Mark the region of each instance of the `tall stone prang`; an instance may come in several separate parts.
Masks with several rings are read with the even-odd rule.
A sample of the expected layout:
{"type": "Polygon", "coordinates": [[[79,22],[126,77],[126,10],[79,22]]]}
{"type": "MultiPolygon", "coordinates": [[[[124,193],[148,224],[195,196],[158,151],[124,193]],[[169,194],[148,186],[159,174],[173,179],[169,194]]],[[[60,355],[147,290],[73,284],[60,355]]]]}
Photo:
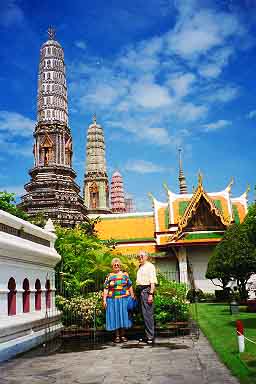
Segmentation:
{"type": "Polygon", "coordinates": [[[85,220],[87,212],[82,198],[79,194],[80,188],[75,182],[76,174],[72,167],[72,156],[73,152],[71,131],[68,125],[68,115],[67,92],[64,57],[63,47],[55,40],[55,32],[52,28],[48,28],[48,39],[42,46],[40,52],[40,59],[38,81],[37,112],[37,122],[34,133],[34,166],[29,172],[31,179],[24,187],[27,193],[22,197],[22,201],[20,207],[24,210],[33,218],[39,213],[44,214],[46,218],[50,218],[54,221],[64,226],[72,226],[85,220]]]}
{"type": "Polygon", "coordinates": [[[109,207],[109,188],[105,155],[105,145],[103,128],[96,122],[96,114],[93,117],[93,123],[89,126],[87,134],[86,159],[86,166],[84,178],[84,201],[89,213],[110,213],[111,211],[109,207]]]}
{"type": "Polygon", "coordinates": [[[179,190],[180,194],[186,194],[188,193],[187,188],[186,179],[183,170],[182,166],[181,151],[182,151],[180,147],[179,150],[179,178],[178,176],[179,182],[179,190]]]}
{"type": "Polygon", "coordinates": [[[122,213],[126,212],[125,203],[124,191],[123,184],[123,179],[121,175],[117,170],[112,176],[111,185],[111,209],[113,213],[122,213]]]}

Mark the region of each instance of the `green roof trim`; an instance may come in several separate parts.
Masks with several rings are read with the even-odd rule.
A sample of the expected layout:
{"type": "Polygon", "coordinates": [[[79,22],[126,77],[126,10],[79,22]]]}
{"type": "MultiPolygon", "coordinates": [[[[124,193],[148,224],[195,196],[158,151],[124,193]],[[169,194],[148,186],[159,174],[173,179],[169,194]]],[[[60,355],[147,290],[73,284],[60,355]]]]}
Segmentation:
{"type": "Polygon", "coordinates": [[[220,200],[216,199],[215,201],[214,199],[214,203],[221,213],[223,213],[223,209],[222,204],[220,200]]]}
{"type": "Polygon", "coordinates": [[[182,217],[189,203],[189,201],[182,201],[180,202],[179,203],[179,216],[180,216],[182,217]]]}
{"type": "Polygon", "coordinates": [[[138,218],[153,218],[153,212],[152,215],[149,216],[147,215],[129,216],[121,217],[108,217],[100,216],[100,221],[111,220],[118,220],[122,219],[122,220],[126,219],[126,220],[138,218]]]}
{"type": "Polygon", "coordinates": [[[168,229],[169,225],[169,207],[166,207],[165,210],[165,229],[168,229]]]}
{"type": "Polygon", "coordinates": [[[240,219],[238,211],[237,206],[233,204],[232,207],[233,214],[235,223],[238,224],[240,223],[240,219]]]}
{"type": "Polygon", "coordinates": [[[201,239],[208,239],[217,238],[221,238],[223,237],[223,233],[211,232],[207,232],[203,233],[190,233],[185,235],[184,239],[188,240],[201,239]]]}
{"type": "MultiPolygon", "coordinates": [[[[144,241],[155,241],[155,238],[153,237],[149,237],[147,238],[131,238],[119,239],[115,239],[111,238],[112,241],[116,243],[123,242],[132,242],[137,241],[135,242],[144,241]]],[[[103,243],[108,241],[111,239],[105,239],[101,241],[103,242],[103,243]]]]}

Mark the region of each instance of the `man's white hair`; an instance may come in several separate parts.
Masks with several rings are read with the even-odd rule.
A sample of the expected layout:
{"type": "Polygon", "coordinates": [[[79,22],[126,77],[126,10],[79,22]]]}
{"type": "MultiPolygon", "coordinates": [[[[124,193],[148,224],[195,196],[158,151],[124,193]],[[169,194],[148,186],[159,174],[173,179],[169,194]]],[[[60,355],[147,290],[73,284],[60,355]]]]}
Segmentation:
{"type": "Polygon", "coordinates": [[[148,258],[148,252],[144,251],[145,250],[140,250],[138,254],[138,256],[147,256],[148,258]]]}

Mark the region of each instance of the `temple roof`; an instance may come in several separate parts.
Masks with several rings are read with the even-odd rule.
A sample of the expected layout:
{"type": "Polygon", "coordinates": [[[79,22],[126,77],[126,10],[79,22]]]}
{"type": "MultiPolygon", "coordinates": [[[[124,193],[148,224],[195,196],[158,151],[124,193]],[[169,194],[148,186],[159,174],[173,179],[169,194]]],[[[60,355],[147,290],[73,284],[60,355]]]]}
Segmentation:
{"type": "Polygon", "coordinates": [[[122,253],[126,246],[125,253],[128,254],[129,248],[135,250],[136,243],[140,247],[143,245],[149,244],[158,251],[169,246],[175,246],[205,244],[216,244],[221,240],[226,228],[233,222],[242,222],[247,212],[247,191],[239,197],[231,198],[231,188],[233,179],[224,190],[217,192],[206,192],[204,188],[201,174],[199,174],[197,187],[192,194],[175,194],[165,185],[166,192],[168,197],[167,202],[158,201],[152,194],[148,194],[152,200],[153,212],[127,214],[101,215],[102,220],[97,226],[98,235],[102,240],[112,239],[116,240],[119,249],[122,253]]]}

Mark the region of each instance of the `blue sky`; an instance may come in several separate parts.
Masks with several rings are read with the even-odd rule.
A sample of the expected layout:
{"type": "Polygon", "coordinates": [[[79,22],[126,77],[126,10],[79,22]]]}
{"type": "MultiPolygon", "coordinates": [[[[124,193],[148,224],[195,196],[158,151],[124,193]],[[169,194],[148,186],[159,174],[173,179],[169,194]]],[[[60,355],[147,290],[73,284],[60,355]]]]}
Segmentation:
{"type": "Polygon", "coordinates": [[[93,0],[62,0],[28,1],[2,0],[0,4],[0,110],[0,188],[21,194],[25,183],[29,181],[28,170],[33,165],[32,146],[32,137],[36,116],[37,75],[40,45],[48,38],[46,32],[49,25],[54,25],[57,31],[57,39],[64,49],[67,74],[70,126],[73,134],[74,148],[73,166],[77,173],[77,182],[82,188],[84,169],[86,132],[92,116],[96,112],[98,122],[104,127],[109,178],[116,169],[122,172],[126,192],[133,196],[138,210],[149,210],[151,204],[146,192],[152,192],[157,199],[164,201],[166,197],[161,183],[166,182],[171,190],[178,191],[178,162],[177,147],[183,147],[183,164],[189,190],[196,185],[198,170],[202,172],[206,190],[210,192],[221,191],[234,176],[233,198],[245,192],[248,182],[251,186],[250,201],[254,198],[256,151],[256,65],[255,56],[256,2],[252,0],[151,0],[113,1],[93,0]]]}

